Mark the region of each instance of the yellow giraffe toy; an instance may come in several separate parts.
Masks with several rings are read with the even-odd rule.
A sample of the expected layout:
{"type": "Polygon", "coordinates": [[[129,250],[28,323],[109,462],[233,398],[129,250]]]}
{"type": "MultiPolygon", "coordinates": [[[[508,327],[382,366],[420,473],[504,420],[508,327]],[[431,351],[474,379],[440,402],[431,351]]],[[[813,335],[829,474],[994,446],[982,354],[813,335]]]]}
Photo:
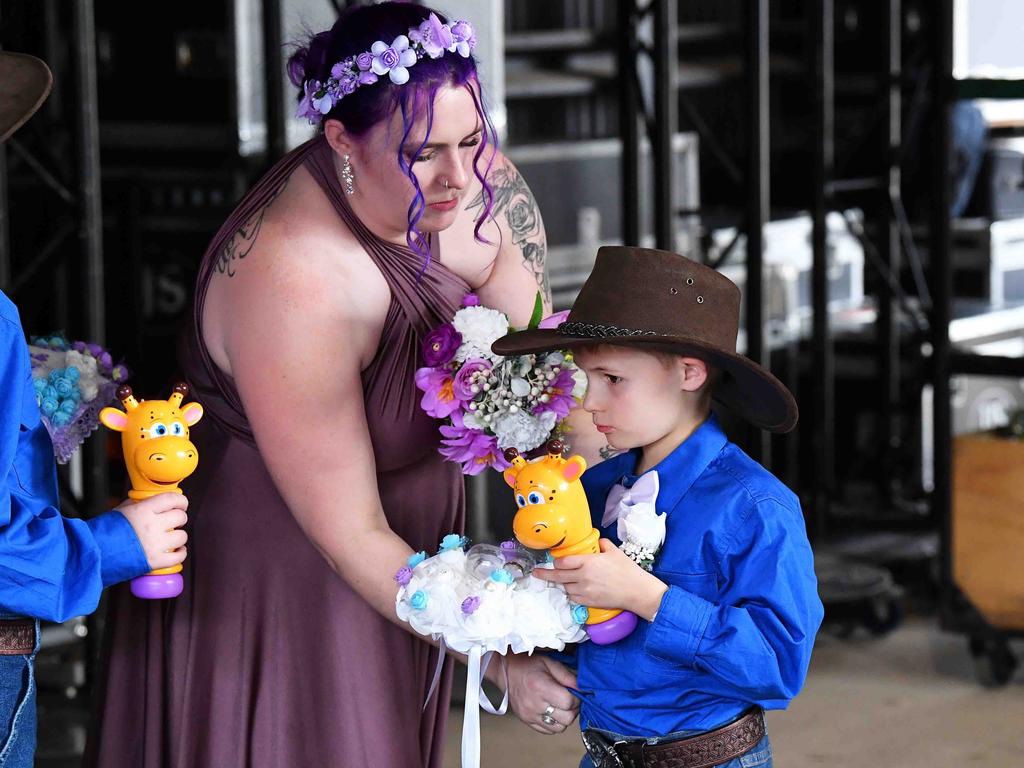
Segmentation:
{"type": "MultiPolygon", "coordinates": [[[[559,440],[550,440],[546,446],[547,455],[528,463],[515,448],[506,449],[504,456],[511,465],[503,474],[505,480],[514,490],[519,509],[513,520],[513,531],[519,542],[530,549],[549,550],[554,558],[599,552],[599,531],[593,527],[588,503],[580,478],[586,468],[586,462],[579,454],[563,459],[564,444],[559,440]]],[[[592,641],[599,644],[609,644],[627,636],[637,625],[637,616],[629,611],[589,608],[586,629],[592,641]]]]}
{"type": "MultiPolygon", "coordinates": [[[[203,407],[197,402],[180,405],[188,393],[187,385],[178,382],[168,400],[136,400],[130,387],[126,385],[119,387],[116,394],[124,406],[124,411],[111,407],[104,408],[100,414],[100,421],[110,429],[121,433],[123,454],[132,487],[128,494],[131,499],[140,500],[165,492],[181,493],[178,484],[194,472],[198,464],[198,452],[189,438],[189,427],[198,422],[203,414],[203,407]]],[[[132,580],[131,590],[138,598],[152,599],[176,597],[183,589],[182,564],[156,570],[132,580]]]]}

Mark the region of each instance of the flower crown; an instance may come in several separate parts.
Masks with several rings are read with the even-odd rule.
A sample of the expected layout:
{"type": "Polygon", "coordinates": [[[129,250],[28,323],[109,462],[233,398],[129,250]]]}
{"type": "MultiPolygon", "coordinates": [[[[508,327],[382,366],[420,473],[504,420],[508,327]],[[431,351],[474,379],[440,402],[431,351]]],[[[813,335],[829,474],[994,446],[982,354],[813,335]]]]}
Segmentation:
{"type": "Polygon", "coordinates": [[[409,68],[425,56],[435,59],[440,58],[445,52],[456,53],[467,59],[476,45],[475,31],[468,21],[457,21],[451,24],[442,23],[435,13],[431,13],[428,19],[408,30],[408,35],[399,35],[389,44],[380,40],[373,43],[371,50],[348,57],[333,65],[329,79],[323,83],[315,79],[308,79],[303,83],[304,95],[297,110],[297,117],[306,117],[311,124],[317,124],[332,110],[341,99],[355,91],[358,87],[372,84],[387,73],[393,84],[402,85],[409,80],[409,68]]]}

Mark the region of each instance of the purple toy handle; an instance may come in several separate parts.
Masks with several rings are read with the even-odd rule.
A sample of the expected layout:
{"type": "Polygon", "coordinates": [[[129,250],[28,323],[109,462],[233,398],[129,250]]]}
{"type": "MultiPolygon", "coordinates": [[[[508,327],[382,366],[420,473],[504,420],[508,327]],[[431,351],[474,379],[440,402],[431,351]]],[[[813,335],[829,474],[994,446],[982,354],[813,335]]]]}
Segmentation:
{"type": "Polygon", "coordinates": [[[636,628],[638,621],[636,614],[625,610],[615,616],[602,622],[584,625],[586,630],[592,642],[601,645],[611,644],[628,636],[636,628]]]}
{"type": "Polygon", "coordinates": [[[148,574],[131,579],[130,588],[133,595],[142,599],[163,599],[177,597],[183,590],[183,581],[182,574],[180,573],[152,575],[148,574]]]}

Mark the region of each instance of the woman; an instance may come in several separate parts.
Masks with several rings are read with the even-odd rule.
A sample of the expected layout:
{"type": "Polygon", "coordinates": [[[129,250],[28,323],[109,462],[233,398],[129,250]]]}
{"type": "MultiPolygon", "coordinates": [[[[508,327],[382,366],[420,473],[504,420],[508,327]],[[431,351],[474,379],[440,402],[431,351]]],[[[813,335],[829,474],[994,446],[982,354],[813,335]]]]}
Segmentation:
{"type": "MultiPolygon", "coordinates": [[[[475,43],[469,24],[446,24],[424,7],[390,3],[354,9],[291,58],[288,71],[302,88],[300,113],[322,124],[322,134],[285,157],[259,182],[217,234],[200,266],[193,321],[183,340],[181,363],[212,424],[199,434],[201,465],[188,491],[194,510],[185,593],[176,600],[150,605],[122,596],[112,607],[109,671],[89,760],[104,768],[360,765],[380,768],[440,765],[451,669],[424,710],[438,651],[396,620],[394,574],[414,550],[436,550],[441,536],[464,527],[463,483],[458,467],[439,458],[437,424],[419,410],[414,378],[423,334],[451,317],[468,291],[525,325],[538,290],[546,295],[544,234],[532,197],[516,170],[495,148],[470,51],[475,43]],[[537,226],[520,226],[524,202],[537,226]]],[[[573,676],[553,661],[523,658],[511,663],[510,690],[514,710],[539,731],[557,732],[574,719],[573,676]]]]}

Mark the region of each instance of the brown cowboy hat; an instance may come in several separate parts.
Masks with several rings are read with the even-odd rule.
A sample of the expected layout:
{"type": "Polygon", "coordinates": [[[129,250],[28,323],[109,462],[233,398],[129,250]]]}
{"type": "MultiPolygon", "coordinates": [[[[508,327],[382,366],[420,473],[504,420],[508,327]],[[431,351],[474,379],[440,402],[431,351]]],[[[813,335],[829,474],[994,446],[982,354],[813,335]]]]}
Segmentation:
{"type": "Polygon", "coordinates": [[[599,249],[593,270],[581,290],[566,321],[554,329],[535,329],[510,333],[494,342],[491,349],[498,355],[516,355],[597,343],[611,344],[695,356],[717,367],[723,373],[714,388],[714,398],[757,426],[773,432],[788,432],[798,421],[798,408],[790,391],[769,372],[736,351],[740,309],[740,290],[728,278],[711,268],[671,252],[636,247],[608,246],[599,249]]]}
{"type": "Polygon", "coordinates": [[[25,54],[0,51],[0,142],[4,141],[34,113],[43,102],[49,93],[52,85],[52,75],[46,64],[36,57],[25,54]]]}

